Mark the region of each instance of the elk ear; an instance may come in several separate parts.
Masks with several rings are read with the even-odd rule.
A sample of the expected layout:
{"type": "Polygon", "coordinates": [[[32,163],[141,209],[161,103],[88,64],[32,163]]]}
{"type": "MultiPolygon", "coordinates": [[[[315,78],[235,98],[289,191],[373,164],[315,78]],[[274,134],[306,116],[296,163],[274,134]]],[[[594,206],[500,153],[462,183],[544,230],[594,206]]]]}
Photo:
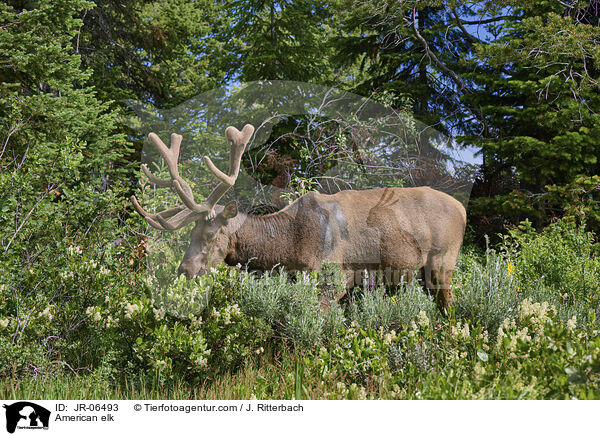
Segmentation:
{"type": "Polygon", "coordinates": [[[228,220],[237,216],[238,212],[237,204],[236,201],[230,201],[224,208],[221,214],[222,218],[228,220]]]}

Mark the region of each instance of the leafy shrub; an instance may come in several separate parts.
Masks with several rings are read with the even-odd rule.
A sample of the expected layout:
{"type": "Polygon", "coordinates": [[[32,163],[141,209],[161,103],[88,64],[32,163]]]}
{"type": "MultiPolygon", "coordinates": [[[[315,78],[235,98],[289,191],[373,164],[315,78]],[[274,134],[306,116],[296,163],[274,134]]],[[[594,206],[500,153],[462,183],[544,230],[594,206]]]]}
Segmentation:
{"type": "Polygon", "coordinates": [[[569,319],[575,314],[580,321],[587,321],[589,309],[596,310],[596,315],[600,314],[600,245],[594,243],[593,234],[580,227],[576,227],[572,221],[565,219],[552,224],[542,232],[535,232],[528,221],[523,222],[517,229],[511,231],[504,244],[504,249],[509,262],[514,262],[515,273],[521,283],[521,287],[525,292],[525,296],[529,296],[536,301],[547,301],[555,306],[561,319],[569,319]]]}
{"type": "Polygon", "coordinates": [[[103,345],[107,358],[103,363],[108,368],[130,368],[132,374],[138,372],[156,374],[161,378],[171,380],[180,378],[192,382],[199,382],[225,371],[233,371],[249,358],[264,351],[265,341],[271,331],[264,322],[248,318],[234,301],[237,297],[235,284],[239,271],[222,268],[184,287],[177,281],[170,289],[153,294],[169,297],[162,300],[153,300],[148,296],[154,293],[150,289],[141,296],[132,298],[126,295],[107,298],[100,305],[88,308],[89,321],[97,330],[102,332],[103,345]],[[206,296],[203,310],[198,313],[198,306],[188,304],[185,299],[189,289],[206,296]]]}
{"type": "Polygon", "coordinates": [[[414,280],[407,284],[399,286],[393,295],[388,295],[385,288],[380,287],[361,289],[352,293],[348,307],[349,316],[350,320],[355,322],[364,329],[377,329],[381,327],[387,328],[397,325],[406,325],[423,309],[430,317],[435,318],[438,314],[438,310],[434,303],[425,293],[418,281],[414,280]]]}
{"type": "Polygon", "coordinates": [[[321,307],[321,299],[322,293],[319,287],[319,280],[317,274],[298,273],[294,280],[289,280],[288,275],[285,271],[278,272],[266,272],[260,279],[251,274],[243,277],[240,283],[240,308],[251,317],[264,319],[273,327],[277,336],[289,340],[295,345],[310,347],[325,341],[328,335],[334,335],[343,322],[343,314],[335,302],[331,303],[330,309],[326,317],[321,307]]]}
{"type": "Polygon", "coordinates": [[[423,311],[407,326],[400,331],[362,330],[355,324],[335,343],[314,353],[307,360],[307,367],[312,376],[321,379],[329,391],[323,395],[328,398],[365,398],[369,397],[446,399],[523,398],[535,399],[584,398],[597,398],[600,386],[600,341],[596,331],[589,334],[577,329],[575,320],[561,321],[552,307],[546,303],[534,303],[528,298],[520,303],[514,316],[503,320],[496,334],[497,340],[492,342],[489,332],[478,325],[451,318],[435,326],[423,311]]]}
{"type": "Polygon", "coordinates": [[[514,316],[518,305],[520,288],[519,283],[514,273],[514,264],[492,250],[488,250],[480,263],[465,255],[461,255],[458,268],[455,274],[454,287],[456,295],[454,310],[458,318],[481,324],[488,331],[495,332],[503,320],[508,317],[514,316]]]}
{"type": "Polygon", "coordinates": [[[569,299],[591,303],[597,302],[600,289],[600,262],[598,258],[600,247],[594,243],[593,234],[567,220],[563,220],[552,224],[541,233],[535,232],[528,221],[523,222],[517,230],[511,231],[512,241],[520,249],[516,259],[519,275],[525,285],[530,285],[541,280],[546,287],[556,292],[567,293],[569,299]]]}
{"type": "MultiPolygon", "coordinates": [[[[15,265],[0,264],[0,274],[2,281],[0,288],[0,328],[0,342],[7,352],[0,361],[0,374],[16,376],[28,373],[35,376],[61,370],[78,372],[89,369],[98,363],[97,345],[102,333],[88,328],[86,308],[98,304],[111,294],[128,294],[135,285],[135,279],[122,260],[127,259],[131,253],[127,244],[102,244],[105,240],[100,238],[96,231],[90,229],[89,235],[91,239],[73,237],[62,241],[55,241],[56,247],[52,252],[40,252],[35,261],[36,268],[18,271],[15,265]]],[[[103,230],[104,222],[98,226],[103,230]]]]}
{"type": "Polygon", "coordinates": [[[357,324],[353,324],[344,335],[327,348],[321,347],[316,356],[316,370],[322,378],[337,378],[341,375],[345,385],[357,384],[364,387],[385,382],[381,375],[386,375],[387,365],[386,352],[389,344],[384,339],[381,334],[376,334],[371,330],[360,329],[357,324]]]}

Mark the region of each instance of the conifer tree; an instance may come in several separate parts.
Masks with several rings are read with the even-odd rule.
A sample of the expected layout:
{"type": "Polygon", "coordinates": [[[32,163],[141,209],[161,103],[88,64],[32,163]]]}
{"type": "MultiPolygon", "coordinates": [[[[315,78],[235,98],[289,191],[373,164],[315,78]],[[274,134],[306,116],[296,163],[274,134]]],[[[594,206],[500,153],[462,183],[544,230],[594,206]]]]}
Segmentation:
{"type": "Polygon", "coordinates": [[[600,28],[597,18],[597,10],[581,2],[509,1],[498,5],[511,9],[511,17],[504,21],[496,39],[477,47],[477,60],[487,68],[473,77],[476,87],[471,99],[481,105],[489,127],[489,135],[468,138],[480,146],[485,160],[485,181],[489,188],[487,196],[479,200],[480,214],[485,210],[517,220],[527,217],[534,219],[539,226],[547,223],[549,218],[562,215],[571,206],[548,194],[581,180],[581,191],[598,199],[600,192],[596,190],[582,189],[585,184],[589,185],[589,177],[599,173],[600,103],[600,51],[598,47],[600,28]]]}
{"type": "Polygon", "coordinates": [[[12,371],[31,370],[45,371],[54,362],[68,361],[77,368],[75,360],[84,358],[83,353],[75,350],[91,337],[79,334],[84,326],[85,308],[102,296],[96,293],[98,276],[95,269],[88,274],[75,277],[72,271],[92,258],[94,267],[112,268],[120,232],[118,224],[122,219],[125,201],[121,161],[129,152],[122,134],[116,133],[117,115],[107,104],[98,99],[93,88],[87,86],[91,72],[81,68],[81,60],[76,48],[82,16],[93,5],[85,0],[41,0],[36,2],[2,2],[0,7],[0,309],[4,315],[19,321],[8,341],[4,335],[0,340],[1,372],[12,367],[12,371]],[[27,326],[46,307],[54,313],[55,319],[46,330],[33,330],[27,326]]]}

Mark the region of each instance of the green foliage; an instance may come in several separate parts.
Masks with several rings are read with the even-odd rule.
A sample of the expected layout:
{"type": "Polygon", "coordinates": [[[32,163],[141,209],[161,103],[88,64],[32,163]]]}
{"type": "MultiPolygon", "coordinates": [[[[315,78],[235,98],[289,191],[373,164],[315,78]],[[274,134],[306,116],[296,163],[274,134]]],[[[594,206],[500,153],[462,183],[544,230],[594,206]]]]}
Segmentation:
{"type": "Polygon", "coordinates": [[[286,202],[290,203],[308,192],[317,191],[317,183],[312,179],[307,179],[303,177],[298,176],[294,174],[288,184],[289,191],[283,193],[280,197],[286,202]]]}
{"type": "Polygon", "coordinates": [[[132,0],[125,3],[113,0],[96,0],[82,15],[83,25],[80,30],[78,47],[84,67],[91,71],[89,83],[96,88],[102,100],[123,104],[124,100],[151,101],[156,108],[173,107],[184,101],[221,84],[226,73],[225,64],[228,54],[222,51],[226,41],[223,34],[228,25],[228,21],[219,2],[200,0],[187,1],[173,0],[157,2],[146,0],[132,0]]]}
{"type": "Polygon", "coordinates": [[[251,316],[261,318],[271,324],[278,337],[290,340],[293,344],[303,347],[310,347],[331,338],[326,336],[336,334],[340,324],[343,320],[343,314],[336,306],[336,302],[331,303],[332,309],[325,318],[321,306],[321,293],[318,286],[319,282],[315,274],[298,273],[293,280],[289,280],[286,272],[282,271],[278,273],[267,272],[260,279],[248,274],[240,283],[241,292],[240,307],[251,316]]]}
{"type": "Polygon", "coordinates": [[[399,333],[381,330],[364,330],[353,327],[336,343],[327,349],[322,348],[308,359],[309,369],[315,377],[321,377],[329,390],[323,394],[327,398],[351,398],[496,399],[521,398],[534,399],[597,398],[600,378],[600,342],[595,334],[591,337],[575,329],[576,322],[558,320],[554,310],[546,304],[534,303],[527,299],[520,303],[515,317],[506,318],[498,329],[496,342],[490,342],[488,331],[468,321],[464,323],[451,318],[435,328],[425,313],[421,312],[413,322],[399,333]],[[542,377],[539,368],[544,368],[542,377]]]}
{"type": "Polygon", "coordinates": [[[594,11],[584,3],[570,6],[542,1],[511,1],[511,15],[506,19],[494,24],[496,31],[492,40],[477,44],[475,59],[488,67],[485,71],[469,75],[478,86],[469,98],[482,107],[490,134],[468,138],[481,147],[486,164],[485,175],[486,194],[474,202],[475,213],[488,216],[499,215],[515,223],[529,217],[539,229],[575,205],[572,197],[578,197],[577,203],[594,204],[593,200],[580,190],[583,180],[598,173],[598,155],[597,139],[599,134],[600,100],[598,90],[598,60],[597,41],[599,33],[594,11]]]}
{"type": "Polygon", "coordinates": [[[550,185],[546,186],[547,192],[544,199],[549,204],[551,208],[562,208],[564,212],[565,217],[581,225],[586,225],[591,229],[600,229],[600,175],[594,175],[590,176],[582,175],[578,175],[573,181],[563,186],[557,185],[550,185]]]}
{"type": "Polygon", "coordinates": [[[124,275],[130,273],[124,260],[131,257],[131,244],[138,244],[127,229],[118,224],[122,222],[126,188],[120,179],[124,174],[123,156],[129,152],[122,135],[114,133],[117,117],[104,102],[98,101],[92,89],[82,87],[90,72],[80,69],[80,58],[72,44],[82,23],[77,17],[91,3],[80,1],[40,2],[27,9],[19,9],[3,3],[0,7],[0,66],[0,166],[3,170],[0,174],[0,317],[8,321],[0,340],[4,351],[0,373],[16,375],[26,372],[36,374],[61,368],[79,370],[93,361],[93,349],[87,346],[95,339],[86,328],[84,308],[101,298],[107,288],[120,292],[129,287],[124,275]]]}
{"type": "Polygon", "coordinates": [[[380,378],[388,370],[387,355],[388,342],[381,335],[375,334],[373,330],[365,331],[356,326],[352,326],[340,339],[327,348],[321,348],[316,354],[316,370],[323,379],[336,378],[341,374],[347,385],[357,385],[365,387],[385,381],[380,378]]]}
{"type": "Polygon", "coordinates": [[[597,312],[600,301],[600,262],[598,258],[600,246],[594,242],[593,234],[565,219],[552,224],[541,233],[536,233],[529,222],[524,222],[507,236],[505,250],[516,253],[509,261],[514,261],[516,274],[520,280],[522,288],[529,290],[528,294],[537,301],[548,301],[557,307],[560,316],[564,318],[576,315],[579,320],[587,320],[587,307],[597,312]]]}
{"type": "MultiPolygon", "coordinates": [[[[200,395],[193,386],[208,386],[206,396],[312,398],[597,398],[599,390],[600,251],[592,233],[600,221],[598,209],[598,31],[592,9],[583,4],[567,9],[559,2],[415,2],[415,16],[405,2],[345,5],[314,2],[282,3],[147,2],[41,0],[34,2],[2,2],[0,10],[0,376],[14,385],[32,383],[28,395],[38,396],[33,380],[48,381],[54,397],[75,397],[73,389],[94,397],[164,395],[162,390],[187,398],[200,395]],[[226,79],[319,80],[361,90],[411,119],[411,112],[444,130],[468,134],[485,156],[484,188],[474,211],[498,216],[498,223],[530,216],[539,228],[559,214],[567,218],[537,233],[527,221],[508,233],[499,252],[488,250],[483,257],[464,251],[454,278],[456,306],[442,318],[416,281],[389,293],[382,288],[357,290],[340,302],[329,301],[344,291],[346,281],[336,265],[325,265],[320,273],[289,275],[284,271],[265,273],[262,278],[238,269],[220,268],[197,280],[174,276],[187,230],[178,233],[176,245],[160,237],[148,238],[139,216],[128,216],[125,200],[131,189],[131,135],[124,135],[115,100],[135,98],[167,108],[226,79]],[[485,39],[459,26],[463,20],[490,16],[485,39]],[[511,15],[499,18],[510,5],[511,15]]],[[[296,171],[289,199],[313,189],[313,180],[329,170],[350,139],[336,126],[323,128],[320,141],[303,144],[303,129],[312,119],[293,119],[273,131],[276,137],[293,130],[300,134],[282,146],[296,171]]],[[[340,179],[402,185],[398,177],[363,176],[339,173],[340,179]]],[[[149,201],[154,208],[173,204],[167,190],[149,201]]],[[[189,156],[182,169],[189,178],[199,169],[189,156]]],[[[195,177],[205,185],[211,175],[195,177]]]]}
{"type": "Polygon", "coordinates": [[[173,286],[165,293],[157,294],[170,297],[163,300],[153,300],[148,295],[157,295],[151,288],[138,298],[123,295],[107,298],[100,305],[86,309],[91,327],[100,332],[103,340],[97,352],[105,356],[100,369],[118,380],[133,376],[139,372],[156,375],[161,380],[181,379],[191,382],[201,382],[222,372],[234,370],[249,358],[264,351],[265,340],[271,331],[267,324],[258,320],[253,320],[243,313],[235,302],[238,271],[222,269],[210,274],[207,279],[199,280],[192,288],[201,287],[204,295],[208,296],[204,309],[198,313],[198,306],[190,305],[185,298],[189,295],[186,289],[180,285],[173,286]],[[123,368],[129,369],[129,373],[121,373],[123,368]]]}
{"type": "MultiPolygon", "coordinates": [[[[448,318],[439,316],[432,303],[415,281],[387,296],[380,287],[357,293],[342,305],[334,304],[326,315],[320,308],[320,296],[342,286],[339,267],[326,264],[321,274],[298,274],[292,281],[285,272],[271,272],[258,277],[236,268],[218,268],[200,280],[175,282],[162,294],[147,279],[135,285],[143,293],[133,296],[128,287],[109,286],[107,295],[99,293],[95,306],[88,306],[81,336],[94,338],[86,344],[95,351],[86,358],[93,363],[93,376],[103,388],[91,395],[105,398],[110,388],[114,397],[137,398],[144,392],[153,397],[163,388],[174,398],[345,398],[518,399],[598,398],[600,374],[600,345],[594,311],[581,316],[582,310],[598,306],[585,295],[577,294],[554,307],[555,285],[576,286],[580,277],[567,272],[587,253],[597,249],[588,234],[561,221],[541,234],[533,231],[527,223],[507,237],[501,253],[490,250],[484,256],[463,252],[455,279],[456,305],[448,318]],[[210,297],[203,310],[184,301],[190,290],[210,297]],[[210,381],[215,385],[200,393],[190,387],[210,381]],[[539,268],[548,264],[565,274],[553,275],[539,268]]],[[[8,348],[17,320],[11,317],[0,319],[0,337],[3,349],[10,350],[0,362],[4,369],[35,362],[41,350],[33,346],[18,348],[18,353],[8,348]]],[[[25,332],[27,343],[36,342],[38,332],[46,336],[63,311],[51,306],[35,312],[25,332]]],[[[84,260],[65,280],[77,280],[98,266],[75,246],[66,253],[84,260]]],[[[79,350],[83,343],[71,343],[72,351],[79,350]]],[[[40,373],[52,367],[39,365],[40,373]]]]}
{"type": "Polygon", "coordinates": [[[350,302],[348,306],[349,319],[366,329],[377,329],[381,327],[388,329],[395,326],[407,325],[422,309],[430,316],[436,318],[438,310],[434,303],[424,292],[418,281],[414,280],[400,287],[390,296],[383,287],[361,290],[358,295],[352,293],[350,302]]]}
{"type": "Polygon", "coordinates": [[[231,68],[243,81],[270,80],[289,80],[309,82],[313,80],[326,81],[334,74],[329,58],[332,48],[327,39],[335,30],[329,4],[321,1],[269,2],[254,1],[233,1],[227,3],[228,13],[234,18],[230,34],[231,38],[228,48],[237,55],[231,68]],[[241,58],[243,62],[237,62],[241,58]]]}
{"type": "Polygon", "coordinates": [[[479,323],[490,332],[495,332],[505,318],[514,316],[516,312],[521,293],[520,283],[511,269],[506,259],[492,250],[488,250],[484,258],[478,261],[472,257],[464,255],[460,256],[457,270],[454,277],[454,287],[456,294],[455,313],[457,318],[471,320],[475,323],[479,323]]]}
{"type": "Polygon", "coordinates": [[[593,234],[580,227],[576,227],[570,219],[564,219],[551,225],[542,232],[536,232],[529,221],[522,222],[517,229],[512,230],[504,236],[499,252],[488,248],[484,258],[478,259],[472,255],[461,254],[454,280],[454,286],[457,296],[455,311],[457,317],[478,322],[493,334],[504,319],[514,316],[520,301],[528,297],[537,302],[548,302],[555,307],[560,318],[566,320],[574,316],[582,325],[590,322],[590,311],[594,313],[593,318],[598,314],[600,266],[598,262],[598,244],[594,242],[593,234]]]}

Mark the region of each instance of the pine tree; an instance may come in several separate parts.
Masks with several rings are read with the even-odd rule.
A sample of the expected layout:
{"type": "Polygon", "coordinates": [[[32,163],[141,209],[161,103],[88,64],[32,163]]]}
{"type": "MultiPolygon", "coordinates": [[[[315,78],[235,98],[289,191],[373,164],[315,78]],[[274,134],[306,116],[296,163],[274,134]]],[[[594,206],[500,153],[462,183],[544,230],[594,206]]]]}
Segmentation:
{"type": "Polygon", "coordinates": [[[54,362],[68,360],[76,367],[74,361],[84,357],[77,349],[79,341],[90,341],[77,333],[85,326],[85,308],[101,297],[98,291],[98,276],[95,271],[74,277],[73,270],[82,266],[85,259],[94,259],[94,266],[112,269],[112,252],[118,250],[114,244],[121,234],[118,227],[123,211],[125,198],[122,183],[122,159],[129,151],[122,135],[114,132],[118,115],[97,98],[93,89],[85,86],[91,73],[81,68],[81,60],[76,48],[82,16],[92,5],[84,0],[42,0],[24,5],[18,1],[0,4],[0,313],[18,321],[18,325],[12,325],[12,336],[0,336],[0,374],[5,375],[7,368],[18,371],[30,369],[42,371],[54,362]],[[28,326],[45,307],[52,309],[56,319],[44,329],[33,329],[28,326]]]}
{"type": "MultiPolygon", "coordinates": [[[[551,216],[560,216],[570,207],[566,203],[558,204],[546,194],[550,185],[555,191],[558,187],[570,185],[581,175],[591,176],[599,172],[600,149],[597,144],[600,133],[600,53],[597,42],[600,36],[596,10],[577,3],[511,1],[504,4],[512,6],[512,18],[503,21],[497,39],[477,47],[477,59],[487,67],[487,71],[472,78],[478,87],[471,98],[482,106],[490,130],[487,136],[469,138],[481,147],[485,161],[485,176],[489,189],[486,196],[496,199],[479,199],[479,213],[494,213],[518,220],[527,217],[535,219],[538,225],[544,225],[551,216]]],[[[586,194],[598,197],[598,190],[586,194]]]]}
{"type": "Polygon", "coordinates": [[[361,95],[388,94],[400,107],[408,101],[412,103],[414,114],[420,121],[441,131],[462,131],[472,128],[463,121],[471,116],[461,97],[466,88],[461,74],[472,69],[470,62],[464,62],[471,52],[475,38],[455,25],[458,15],[467,16],[474,14],[471,8],[458,2],[454,10],[438,1],[420,0],[411,2],[378,1],[374,2],[353,1],[345,14],[344,33],[336,38],[337,53],[335,58],[339,66],[349,68],[359,66],[352,89],[361,95]]]}
{"type": "Polygon", "coordinates": [[[201,93],[222,85],[225,77],[225,68],[229,58],[223,50],[224,42],[223,32],[229,20],[217,3],[206,0],[171,0],[158,2],[146,0],[136,0],[124,2],[112,0],[95,0],[93,6],[83,13],[83,22],[77,42],[76,50],[82,57],[84,67],[91,69],[90,83],[96,87],[100,100],[113,100],[121,104],[126,99],[152,103],[156,108],[168,108],[173,107],[201,93]]]}
{"type": "Polygon", "coordinates": [[[275,1],[251,0],[227,2],[228,13],[233,19],[231,41],[235,43],[229,46],[236,54],[232,68],[238,80],[247,82],[261,80],[288,80],[323,83],[330,80],[333,72],[330,61],[332,48],[328,41],[333,31],[332,27],[333,19],[331,9],[327,2],[319,1],[275,1]]]}

